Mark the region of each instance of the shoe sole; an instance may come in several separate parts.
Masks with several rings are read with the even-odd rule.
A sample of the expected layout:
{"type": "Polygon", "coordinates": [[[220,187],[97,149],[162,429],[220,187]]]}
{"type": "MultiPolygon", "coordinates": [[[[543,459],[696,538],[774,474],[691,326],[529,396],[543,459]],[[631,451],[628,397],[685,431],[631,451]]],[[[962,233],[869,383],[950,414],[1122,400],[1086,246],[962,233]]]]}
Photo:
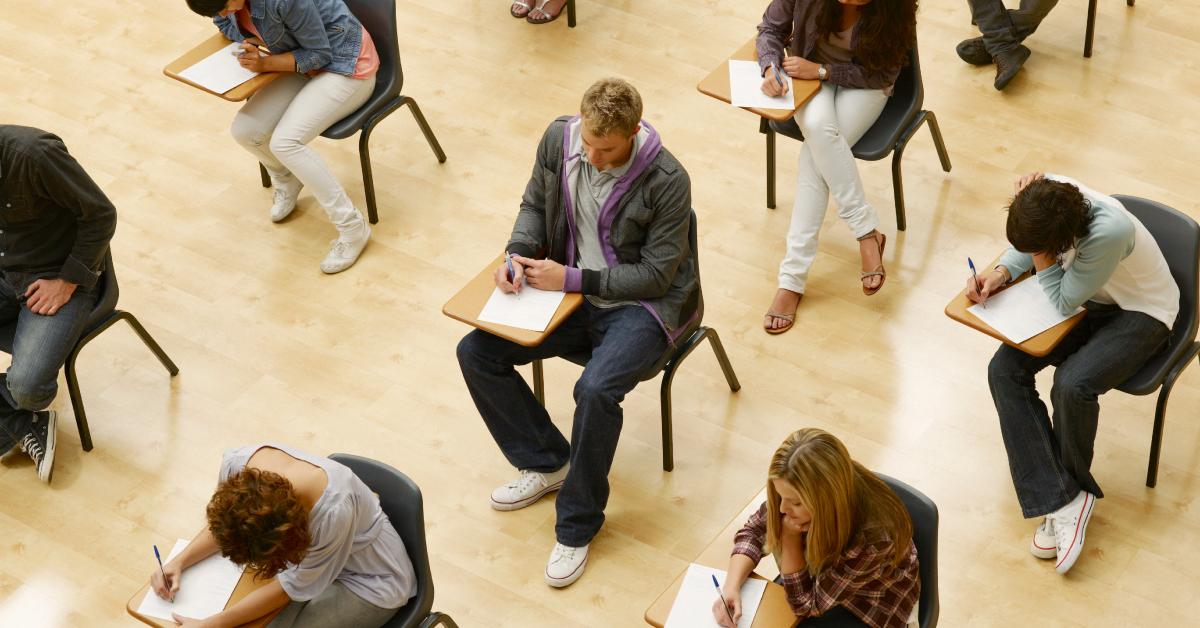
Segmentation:
{"type": "Polygon", "coordinates": [[[57,413],[54,411],[49,411],[47,421],[47,435],[46,450],[43,459],[43,463],[38,469],[38,478],[47,483],[52,480],[53,468],[56,446],[56,431],[57,413]]]}
{"type": "Polygon", "coordinates": [[[549,493],[559,490],[563,485],[564,481],[561,481],[547,486],[537,493],[524,499],[509,503],[504,502],[500,502],[493,498],[490,500],[493,509],[500,511],[510,511],[522,509],[536,502],[549,493]]]}
{"type": "Polygon", "coordinates": [[[564,578],[558,579],[554,578],[546,573],[544,579],[549,586],[556,588],[564,588],[572,584],[581,577],[590,556],[586,556],[580,564],[571,574],[564,578]]]}
{"type": "Polygon", "coordinates": [[[1081,553],[1084,541],[1087,526],[1094,507],[1095,497],[1089,494],[1085,494],[1085,502],[1082,515],[1077,522],[1074,537],[1065,555],[1061,557],[1056,566],[1057,573],[1064,574],[1071,569],[1081,553]]]}

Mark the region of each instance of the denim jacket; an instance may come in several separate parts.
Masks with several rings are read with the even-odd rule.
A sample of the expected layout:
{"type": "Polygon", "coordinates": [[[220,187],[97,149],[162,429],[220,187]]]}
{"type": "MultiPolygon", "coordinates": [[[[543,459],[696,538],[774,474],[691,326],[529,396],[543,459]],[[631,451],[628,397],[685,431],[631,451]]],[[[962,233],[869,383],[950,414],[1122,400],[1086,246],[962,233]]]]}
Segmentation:
{"type": "MultiPolygon", "coordinates": [[[[362,25],[342,0],[253,0],[248,2],[252,22],[261,35],[267,48],[274,54],[289,52],[294,54],[297,74],[321,69],[348,76],[353,75],[362,44],[362,25]]],[[[215,16],[213,21],[227,38],[238,43],[250,36],[241,32],[235,15],[215,16]]]]}

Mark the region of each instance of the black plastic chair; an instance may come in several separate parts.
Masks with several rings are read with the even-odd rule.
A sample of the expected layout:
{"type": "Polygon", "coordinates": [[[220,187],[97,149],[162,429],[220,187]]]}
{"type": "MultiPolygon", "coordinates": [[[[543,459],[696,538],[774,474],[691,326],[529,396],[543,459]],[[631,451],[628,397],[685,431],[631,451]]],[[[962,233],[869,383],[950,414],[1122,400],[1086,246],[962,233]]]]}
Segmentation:
{"type": "MultiPolygon", "coordinates": [[[[120,320],[125,320],[143,342],[156,356],[173,378],[180,370],[131,312],[115,309],[120,295],[110,251],[105,256],[105,268],[97,284],[99,295],[96,304],[83,328],[80,338],[67,357],[64,368],[67,386],[83,450],[92,451],[93,444],[75,369],[75,363],[80,352],[90,341],[120,320]]],[[[0,328],[0,350],[11,355],[16,331],[16,320],[0,328]]]]}
{"type": "MultiPolygon", "coordinates": [[[[663,455],[663,469],[668,472],[673,470],[673,450],[671,388],[676,371],[689,354],[705,340],[709,341],[731,391],[736,392],[740,390],[740,384],[716,331],[701,324],[703,316],[703,295],[698,291],[697,313],[692,323],[677,337],[682,340],[674,346],[669,346],[657,362],[643,374],[640,381],[647,381],[654,378],[661,372],[663,376],[660,393],[663,455]]],[[[544,381],[542,360],[533,360],[534,395],[544,405],[544,381]]],[[[695,212],[691,211],[689,230],[690,246],[696,258],[698,285],[700,281],[697,239],[697,223],[695,212]]],[[[591,351],[559,356],[564,359],[585,367],[591,357],[591,351]]]]}
{"type": "MultiPolygon", "coordinates": [[[[1089,0],[1085,37],[1084,51],[1083,56],[1089,59],[1092,55],[1093,42],[1095,26],[1095,22],[1098,0],[1089,0]]],[[[1136,0],[1127,0],[1127,6],[1133,7],[1136,0]]]]}
{"type": "MultiPolygon", "coordinates": [[[[952,166],[934,112],[922,109],[924,92],[917,50],[915,45],[910,52],[910,63],[902,69],[895,84],[893,93],[875,123],[852,148],[854,158],[874,162],[892,154],[892,172],[897,226],[899,230],[906,230],[906,222],[901,165],[903,151],[913,135],[927,120],[943,171],[949,172],[952,166]]],[[[767,206],[772,209],[776,207],[775,196],[776,189],[775,138],[777,133],[803,142],[804,137],[794,117],[783,124],[761,117],[759,131],[766,135],[767,206]]]]}
{"type": "Polygon", "coordinates": [[[919,599],[918,620],[921,628],[931,628],[936,627],[940,612],[940,602],[938,590],[938,568],[937,564],[939,515],[936,505],[924,494],[907,484],[886,475],[877,473],[876,475],[892,489],[904,504],[909,513],[913,526],[913,540],[918,553],[921,590],[919,599]]]}
{"type": "Polygon", "coordinates": [[[434,588],[426,542],[421,491],[417,485],[404,474],[387,464],[371,459],[349,454],[334,453],[329,458],[350,468],[358,478],[379,496],[381,508],[401,538],[414,568],[417,582],[417,593],[382,628],[431,628],[439,624],[453,628],[458,626],[448,615],[433,610],[434,588]]]}
{"type": "Polygon", "coordinates": [[[1120,391],[1135,395],[1149,395],[1159,389],[1147,473],[1146,486],[1152,488],[1156,486],[1167,402],[1172,388],[1181,373],[1200,353],[1200,342],[1196,341],[1198,324],[1197,299],[1200,292],[1200,225],[1190,217],[1174,209],[1150,200],[1130,196],[1114,195],[1130,213],[1137,217],[1155,239],[1164,256],[1180,291],[1180,306],[1168,346],[1148,361],[1139,372],[1118,387],[1120,391]]]}
{"type": "MultiPolygon", "coordinates": [[[[400,94],[403,84],[403,75],[399,51],[395,0],[344,0],[352,12],[372,36],[380,61],[373,93],[366,103],[356,111],[327,129],[321,136],[331,139],[346,139],[361,131],[359,149],[369,221],[373,224],[379,222],[369,149],[369,138],[375,126],[399,108],[408,104],[416,121],[440,163],[447,161],[445,154],[414,99],[400,94]]],[[[268,173],[260,163],[260,174],[263,187],[270,187],[271,183],[268,173]]]]}

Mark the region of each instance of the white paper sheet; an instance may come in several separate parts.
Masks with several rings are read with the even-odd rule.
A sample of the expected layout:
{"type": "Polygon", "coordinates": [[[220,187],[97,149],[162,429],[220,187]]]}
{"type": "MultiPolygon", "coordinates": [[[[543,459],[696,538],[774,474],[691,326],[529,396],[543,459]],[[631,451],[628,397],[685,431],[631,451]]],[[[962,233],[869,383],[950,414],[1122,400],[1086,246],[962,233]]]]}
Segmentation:
{"type": "Polygon", "coordinates": [[[1040,284],[1040,278],[1035,275],[1008,288],[989,298],[985,305],[976,304],[969,307],[968,311],[1015,343],[1020,343],[1062,322],[1077,313],[1083,310],[1082,306],[1066,316],[1062,315],[1050,301],[1040,284]]]}
{"type": "Polygon", "coordinates": [[[240,65],[237,58],[233,53],[239,48],[239,44],[234,42],[180,72],[180,76],[209,90],[219,94],[223,94],[233,88],[255,77],[258,73],[247,70],[240,65]]]}
{"type": "Polygon", "coordinates": [[[565,295],[562,291],[542,291],[524,284],[517,295],[503,293],[496,287],[478,316],[479,320],[541,332],[545,330],[565,295]]]}
{"type": "MultiPolygon", "coordinates": [[[[159,598],[152,589],[148,591],[138,609],[139,614],[171,621],[173,612],[185,617],[202,619],[223,611],[244,570],[219,554],[215,554],[185,570],[182,574],[180,588],[173,603],[159,598]]],[[[164,564],[184,550],[190,540],[179,538],[164,564]]]]}
{"type": "MultiPolygon", "coordinates": [[[[719,583],[723,586],[726,578],[726,571],[692,563],[689,567],[664,628],[719,628],[713,616],[713,605],[719,596],[717,589],[713,586],[712,575],[716,576],[719,583]]],[[[749,628],[752,624],[767,584],[766,580],[750,578],[742,585],[741,592],[742,615],[738,623],[738,628],[749,628]]]]}
{"type": "Polygon", "coordinates": [[[757,61],[729,60],[729,73],[731,101],[733,106],[777,109],[795,109],[794,98],[789,77],[781,73],[784,81],[788,83],[789,91],[784,95],[777,97],[768,96],[762,92],[763,78],[760,73],[760,69],[757,61]]]}

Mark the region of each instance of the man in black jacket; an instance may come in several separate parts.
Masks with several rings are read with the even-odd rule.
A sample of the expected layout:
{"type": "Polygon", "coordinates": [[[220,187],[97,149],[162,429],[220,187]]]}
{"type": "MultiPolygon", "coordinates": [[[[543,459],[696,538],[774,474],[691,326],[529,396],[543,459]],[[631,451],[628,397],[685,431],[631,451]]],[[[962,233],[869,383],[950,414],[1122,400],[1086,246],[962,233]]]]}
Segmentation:
{"type": "Polygon", "coordinates": [[[46,409],[56,396],[58,374],[96,303],[96,287],[117,219],[112,203],[69,153],[60,138],[43,130],[13,125],[0,125],[0,326],[15,325],[11,366],[0,378],[0,456],[19,448],[34,458],[39,478],[49,483],[53,469],[56,415],[46,409]]]}

